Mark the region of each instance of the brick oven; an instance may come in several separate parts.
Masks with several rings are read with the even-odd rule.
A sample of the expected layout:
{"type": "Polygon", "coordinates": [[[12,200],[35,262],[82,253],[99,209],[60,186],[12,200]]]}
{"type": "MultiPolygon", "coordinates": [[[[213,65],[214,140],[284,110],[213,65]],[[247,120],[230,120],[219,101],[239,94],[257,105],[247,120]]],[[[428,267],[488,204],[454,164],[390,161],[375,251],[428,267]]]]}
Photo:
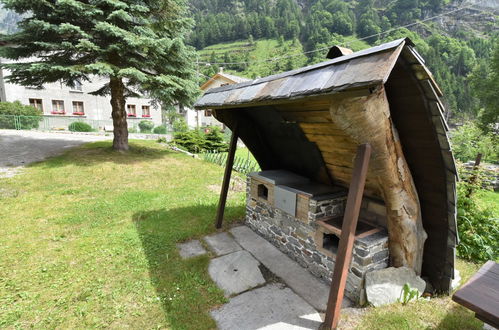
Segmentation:
{"type": "MultiPolygon", "coordinates": [[[[345,188],[325,185],[284,170],[270,170],[248,174],[246,223],[254,230],[271,242],[282,251],[306,268],[313,274],[327,282],[331,282],[340,234],[347,193],[345,188]]],[[[386,230],[386,210],[382,202],[364,198],[361,210],[361,214],[357,228],[352,261],[349,271],[345,293],[354,302],[364,303],[365,297],[363,290],[364,275],[369,271],[389,267],[388,236],[386,230]]]]}

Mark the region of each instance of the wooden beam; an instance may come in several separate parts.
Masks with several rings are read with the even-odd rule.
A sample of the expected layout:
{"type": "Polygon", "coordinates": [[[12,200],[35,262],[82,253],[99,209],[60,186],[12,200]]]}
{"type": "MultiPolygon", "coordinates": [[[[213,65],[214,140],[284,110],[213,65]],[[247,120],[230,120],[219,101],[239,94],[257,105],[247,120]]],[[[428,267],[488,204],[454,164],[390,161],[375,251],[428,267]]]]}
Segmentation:
{"type": "Polygon", "coordinates": [[[234,160],[235,152],[237,148],[238,132],[238,123],[236,122],[232,131],[232,132],[224,174],[223,180],[217,212],[216,217],[216,228],[219,229],[222,227],[224,213],[231,175],[234,160]]]}
{"type": "Polygon", "coordinates": [[[353,245],[354,244],[356,228],[358,220],[363,194],[371,151],[371,146],[368,144],[361,144],[358,148],[353,171],[352,181],[350,185],[341,233],[339,245],[334,269],[333,276],[325,318],[325,322],[321,326],[321,330],[330,330],[336,328],[339,321],[340,313],[349,267],[351,261],[353,245]]]}

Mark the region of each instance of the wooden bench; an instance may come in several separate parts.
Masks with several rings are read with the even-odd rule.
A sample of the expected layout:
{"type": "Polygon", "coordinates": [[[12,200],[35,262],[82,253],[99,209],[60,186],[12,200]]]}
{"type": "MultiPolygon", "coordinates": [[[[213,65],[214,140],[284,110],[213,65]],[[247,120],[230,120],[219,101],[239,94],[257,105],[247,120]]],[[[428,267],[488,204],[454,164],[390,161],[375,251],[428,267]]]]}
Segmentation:
{"type": "Polygon", "coordinates": [[[475,317],[488,324],[499,329],[499,264],[489,260],[485,265],[483,265],[477,273],[461,288],[453,295],[452,300],[465,307],[475,312],[475,317]]]}

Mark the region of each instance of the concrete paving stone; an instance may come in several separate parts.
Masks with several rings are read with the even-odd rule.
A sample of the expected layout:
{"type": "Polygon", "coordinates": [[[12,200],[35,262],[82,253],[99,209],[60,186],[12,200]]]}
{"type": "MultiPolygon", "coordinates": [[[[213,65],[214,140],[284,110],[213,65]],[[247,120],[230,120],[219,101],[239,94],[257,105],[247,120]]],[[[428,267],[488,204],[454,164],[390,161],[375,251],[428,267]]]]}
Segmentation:
{"type": "Polygon", "coordinates": [[[242,249],[230,235],[226,232],[222,232],[214,235],[206,236],[204,239],[210,249],[214,252],[216,256],[219,256],[239,251],[242,249]]]}
{"type": "MultiPolygon", "coordinates": [[[[304,268],[280,251],[273,245],[258,235],[246,226],[240,226],[230,229],[237,243],[250,253],[273,273],[280,278],[295,292],[312,306],[319,311],[326,311],[329,292],[330,287],[318,279],[304,268]]],[[[342,308],[348,307],[352,306],[352,302],[345,297],[342,303],[342,308]]]]}
{"type": "Polygon", "coordinates": [[[182,258],[185,259],[191,258],[197,256],[207,253],[208,252],[204,249],[199,240],[192,240],[184,243],[178,244],[177,245],[178,250],[179,248],[179,253],[182,258]]]}
{"type": "Polygon", "coordinates": [[[219,330],[231,330],[235,329],[242,330],[269,329],[275,330],[302,329],[318,329],[322,321],[320,316],[316,310],[296,294],[290,289],[279,284],[270,284],[263,287],[246,292],[230,299],[229,303],[225,304],[220,308],[211,312],[212,317],[214,318],[219,330]]]}
{"type": "Polygon", "coordinates": [[[246,251],[238,251],[227,255],[216,258],[211,260],[208,269],[208,271],[211,277],[224,292],[227,297],[240,293],[261,285],[265,284],[265,280],[259,269],[259,262],[246,251]]]}

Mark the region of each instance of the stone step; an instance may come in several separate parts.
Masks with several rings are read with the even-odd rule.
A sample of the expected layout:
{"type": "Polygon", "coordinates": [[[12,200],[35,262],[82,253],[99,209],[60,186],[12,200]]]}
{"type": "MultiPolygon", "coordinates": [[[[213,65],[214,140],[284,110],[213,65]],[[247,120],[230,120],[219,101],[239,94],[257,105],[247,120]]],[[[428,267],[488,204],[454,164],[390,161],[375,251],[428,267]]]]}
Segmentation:
{"type": "Polygon", "coordinates": [[[231,299],[229,303],[224,305],[220,308],[210,312],[217,324],[217,328],[221,330],[252,330],[256,329],[279,330],[318,329],[322,321],[320,316],[310,305],[291,290],[281,284],[270,284],[263,287],[252,290],[241,294],[231,299]]]}
{"type": "MultiPolygon", "coordinates": [[[[326,309],[329,292],[329,286],[322,282],[297,263],[280,251],[273,245],[258,235],[246,226],[238,226],[230,230],[236,241],[240,245],[251,254],[274,274],[280,278],[296,293],[316,309],[319,311],[325,311],[326,309]]],[[[346,296],[343,301],[342,308],[352,306],[352,303],[346,296]]]]}

